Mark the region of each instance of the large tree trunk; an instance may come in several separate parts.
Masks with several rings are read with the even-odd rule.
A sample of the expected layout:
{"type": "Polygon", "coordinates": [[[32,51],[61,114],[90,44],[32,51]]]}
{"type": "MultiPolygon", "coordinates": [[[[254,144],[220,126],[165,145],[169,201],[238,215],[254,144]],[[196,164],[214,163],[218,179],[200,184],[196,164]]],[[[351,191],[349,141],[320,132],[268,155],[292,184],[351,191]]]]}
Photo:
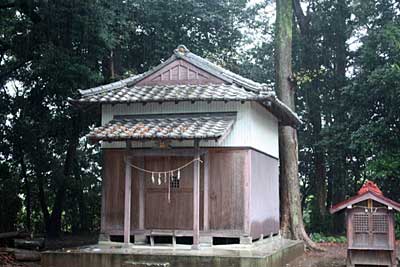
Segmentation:
{"type": "MultiPolygon", "coordinates": [[[[301,204],[298,171],[298,152],[297,133],[296,129],[290,126],[279,126],[279,133],[280,168],[281,200],[281,225],[282,231],[285,237],[300,240],[304,240],[307,246],[313,248],[318,248],[310,239],[305,231],[303,222],[301,204]]],[[[276,85],[279,99],[293,110],[295,110],[295,91],[291,82],[292,72],[292,21],[293,13],[291,0],[277,0],[276,27],[276,35],[275,39],[276,45],[275,51],[276,85]]]]}
{"type": "MultiPolygon", "coordinates": [[[[308,117],[307,120],[309,124],[309,134],[311,138],[310,146],[312,147],[313,167],[313,174],[310,174],[311,192],[314,196],[312,204],[312,212],[311,223],[313,228],[317,231],[324,231],[324,224],[326,212],[327,190],[327,182],[325,158],[325,149],[320,143],[322,136],[322,104],[320,96],[321,94],[320,90],[321,86],[317,76],[310,84],[305,86],[306,95],[305,99],[308,117]]],[[[318,49],[315,45],[316,42],[310,29],[311,25],[310,15],[303,12],[299,0],[293,0],[294,11],[300,30],[300,36],[303,42],[304,49],[301,56],[301,66],[313,73],[318,73],[320,69],[320,64],[315,53],[318,49]]]]}

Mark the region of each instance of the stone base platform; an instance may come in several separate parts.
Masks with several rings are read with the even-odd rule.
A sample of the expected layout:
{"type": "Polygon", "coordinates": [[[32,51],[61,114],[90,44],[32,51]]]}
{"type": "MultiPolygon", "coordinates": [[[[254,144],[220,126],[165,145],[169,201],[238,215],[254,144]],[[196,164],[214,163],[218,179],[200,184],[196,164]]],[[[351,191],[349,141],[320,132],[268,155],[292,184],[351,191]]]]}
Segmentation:
{"type": "Polygon", "coordinates": [[[297,257],[302,255],[304,251],[304,244],[300,241],[287,240],[277,237],[272,237],[267,239],[261,240],[248,245],[221,245],[209,247],[201,247],[197,250],[191,249],[190,245],[163,246],[131,245],[125,248],[124,244],[111,242],[102,242],[97,245],[72,249],[53,251],[42,252],[42,266],[47,267],[152,267],[262,267],[283,267],[287,263],[297,257]]]}

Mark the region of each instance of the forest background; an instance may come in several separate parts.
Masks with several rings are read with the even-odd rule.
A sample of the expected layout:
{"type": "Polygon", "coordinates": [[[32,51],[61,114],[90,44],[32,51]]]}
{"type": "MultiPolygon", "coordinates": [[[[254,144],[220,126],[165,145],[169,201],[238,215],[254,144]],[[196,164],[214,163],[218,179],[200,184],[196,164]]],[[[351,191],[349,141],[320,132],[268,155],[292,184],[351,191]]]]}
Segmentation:
{"type": "MultiPolygon", "coordinates": [[[[114,81],[149,69],[169,57],[178,44],[184,44],[192,51],[244,76],[263,83],[274,83],[274,3],[269,1],[225,0],[67,0],[1,0],[0,5],[0,147],[0,232],[22,230],[56,236],[62,233],[85,233],[98,231],[100,223],[101,173],[101,152],[98,146],[91,146],[84,137],[91,127],[99,124],[99,110],[95,108],[79,110],[68,104],[68,98],[78,97],[78,90],[114,81]]],[[[293,0],[293,79],[296,84],[296,110],[303,122],[299,130],[299,166],[303,213],[307,232],[328,235],[340,235],[344,232],[343,216],[331,216],[328,211],[331,205],[353,195],[367,179],[375,181],[385,194],[396,201],[400,200],[400,82],[400,3],[394,0],[293,0]]]]}

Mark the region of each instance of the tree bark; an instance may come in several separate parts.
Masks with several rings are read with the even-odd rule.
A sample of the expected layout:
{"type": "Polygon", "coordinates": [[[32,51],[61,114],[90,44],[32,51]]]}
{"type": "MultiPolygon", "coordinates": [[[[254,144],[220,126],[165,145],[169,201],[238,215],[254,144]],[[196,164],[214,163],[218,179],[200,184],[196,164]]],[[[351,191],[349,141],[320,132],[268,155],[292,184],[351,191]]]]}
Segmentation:
{"type": "MultiPolygon", "coordinates": [[[[290,126],[281,126],[279,128],[280,173],[281,195],[281,225],[282,231],[285,237],[304,241],[309,248],[318,248],[310,239],[306,233],[304,227],[302,215],[300,192],[298,173],[298,152],[297,133],[296,129],[290,126]]],[[[295,92],[292,84],[290,80],[292,76],[292,22],[293,12],[291,0],[277,0],[276,5],[277,9],[276,16],[276,34],[275,41],[276,45],[275,50],[276,86],[279,99],[294,111],[295,109],[295,92]]]]}

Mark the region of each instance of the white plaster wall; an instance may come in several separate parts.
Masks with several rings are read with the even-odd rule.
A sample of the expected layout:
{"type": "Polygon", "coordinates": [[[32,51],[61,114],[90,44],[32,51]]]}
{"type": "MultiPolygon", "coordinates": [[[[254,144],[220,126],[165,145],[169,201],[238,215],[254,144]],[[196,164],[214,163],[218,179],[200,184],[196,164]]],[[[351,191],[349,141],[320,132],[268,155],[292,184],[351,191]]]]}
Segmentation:
{"type": "MultiPolygon", "coordinates": [[[[128,105],[124,104],[119,104],[115,105],[107,104],[102,105],[102,126],[110,121],[116,115],[160,114],[173,113],[219,112],[237,112],[237,118],[232,130],[228,136],[220,143],[213,141],[202,141],[199,146],[208,147],[252,147],[277,158],[279,154],[278,143],[278,124],[276,118],[258,103],[248,102],[243,103],[237,102],[213,102],[209,103],[200,101],[192,104],[191,102],[180,102],[176,104],[173,102],[161,103],[149,103],[145,105],[138,103],[128,105]]],[[[114,148],[125,147],[125,142],[115,142],[109,143],[103,142],[102,148],[114,148]]],[[[133,147],[143,147],[154,146],[155,142],[134,142],[133,147]]],[[[177,141],[172,143],[172,146],[192,146],[193,142],[186,141],[182,142],[177,141]]]]}
{"type": "Polygon", "coordinates": [[[250,141],[251,145],[250,146],[277,158],[279,157],[279,141],[278,124],[278,120],[264,107],[260,104],[256,102],[251,102],[250,115],[251,128],[252,136],[250,141]]]}

